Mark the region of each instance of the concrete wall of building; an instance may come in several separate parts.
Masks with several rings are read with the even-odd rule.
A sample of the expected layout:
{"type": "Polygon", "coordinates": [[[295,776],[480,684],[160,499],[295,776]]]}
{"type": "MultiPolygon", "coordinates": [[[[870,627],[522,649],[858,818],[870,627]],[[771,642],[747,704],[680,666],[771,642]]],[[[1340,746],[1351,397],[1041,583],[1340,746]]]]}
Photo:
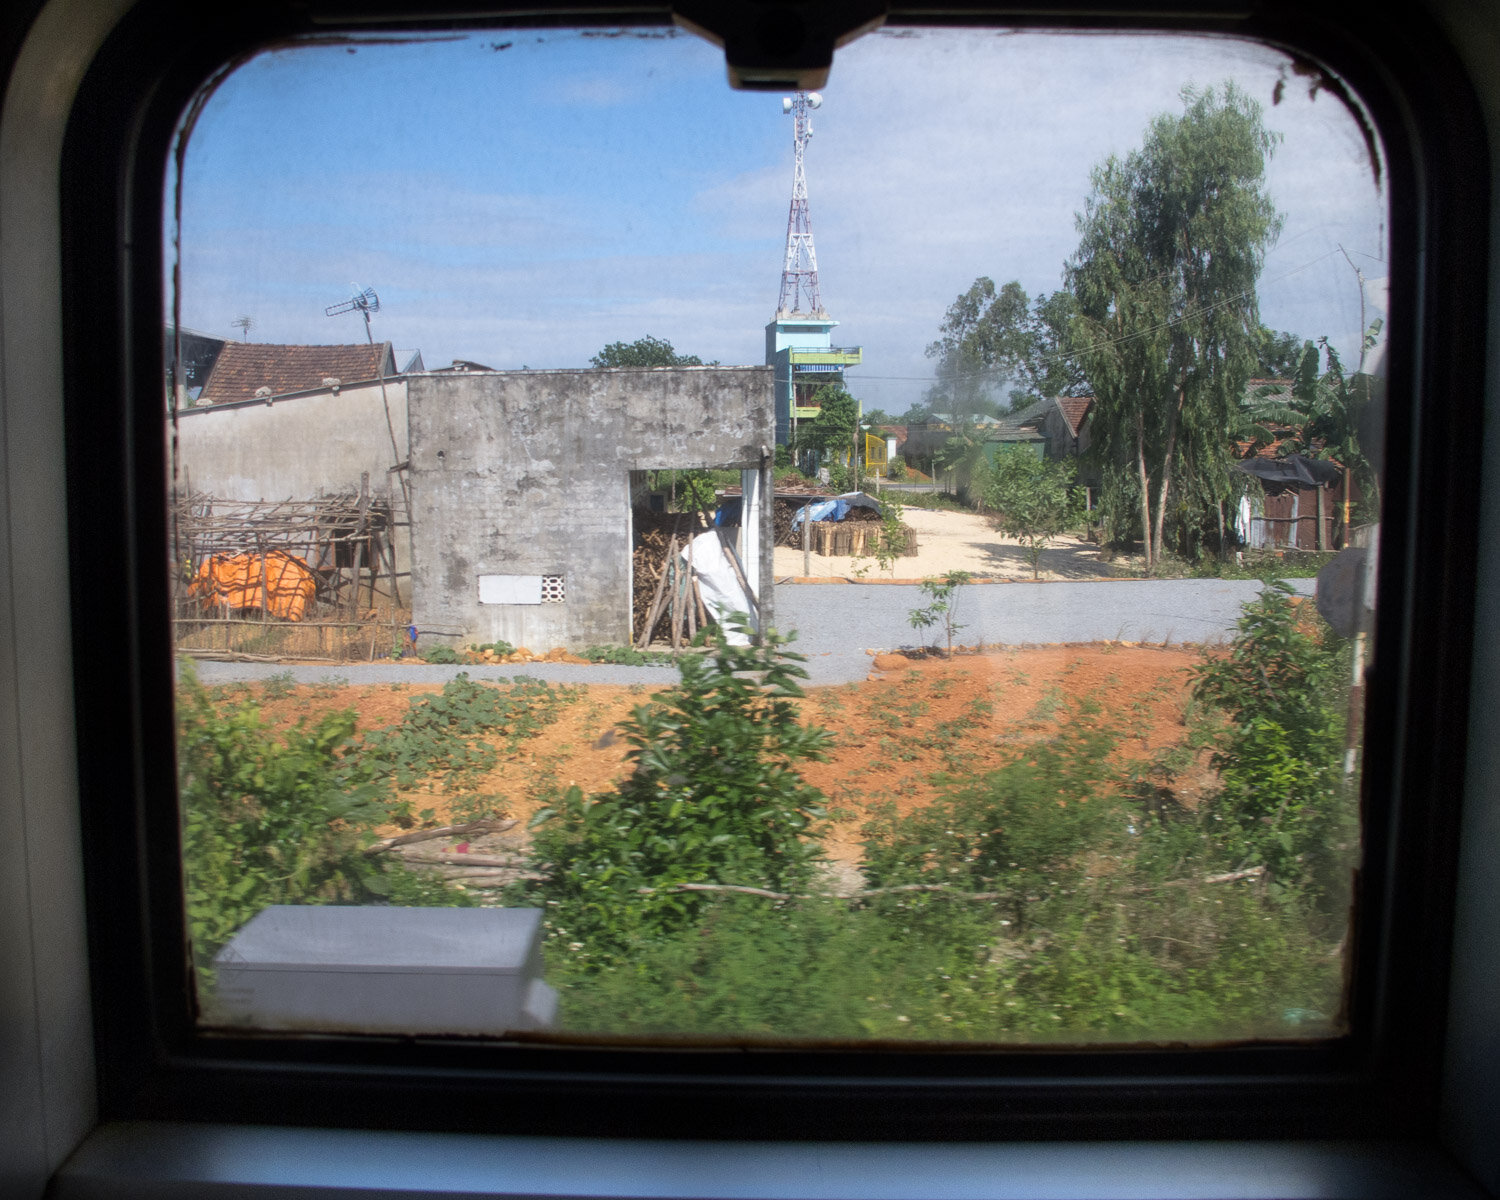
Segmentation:
{"type": "MultiPolygon", "coordinates": [[[[221,499],[251,501],[302,500],[359,492],[362,474],[368,474],[372,497],[391,501],[397,521],[404,520],[399,479],[389,468],[408,457],[407,385],[403,378],[384,383],[366,384],[295,394],[274,399],[182,409],[178,422],[179,466],[190,488],[221,499]]],[[[395,529],[398,571],[410,570],[409,542],[404,528],[395,529]]]]}
{"type": "Polygon", "coordinates": [[[771,367],[685,367],[679,368],[506,372],[414,376],[407,381],[412,454],[414,619],[419,627],[455,635],[444,642],[506,642],[540,651],[628,641],[631,634],[632,545],[629,472],[670,467],[758,467],[774,436],[771,367]],[[539,603],[513,603],[537,576],[562,577],[565,600],[539,603]],[[481,577],[491,595],[505,602],[481,603],[481,577]]]}
{"type": "Polygon", "coordinates": [[[183,409],[178,420],[179,460],[193,487],[219,498],[252,501],[314,498],[318,496],[359,491],[361,473],[369,473],[372,491],[383,495],[387,489],[389,468],[407,457],[406,384],[398,378],[381,386],[372,384],[297,394],[276,399],[183,409]],[[397,459],[393,459],[392,430],[395,434],[397,459]],[[391,423],[388,429],[385,410],[388,403],[391,423]]]}

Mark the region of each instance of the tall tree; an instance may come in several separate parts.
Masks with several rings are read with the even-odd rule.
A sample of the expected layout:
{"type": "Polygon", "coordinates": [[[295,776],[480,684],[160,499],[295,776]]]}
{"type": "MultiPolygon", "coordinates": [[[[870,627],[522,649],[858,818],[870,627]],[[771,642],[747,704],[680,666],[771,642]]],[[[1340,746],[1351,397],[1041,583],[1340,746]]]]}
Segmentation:
{"type": "Polygon", "coordinates": [[[670,342],[647,335],[631,343],[617,342],[605,346],[599,353],[590,359],[591,365],[598,368],[636,367],[687,366],[703,365],[701,358],[694,355],[678,355],[670,342]]]}
{"type": "Polygon", "coordinates": [[[1298,370],[1308,343],[1297,335],[1289,332],[1278,332],[1262,325],[1257,332],[1255,377],[1270,379],[1292,379],[1298,370]]]}
{"type": "Polygon", "coordinates": [[[1256,365],[1260,326],[1255,290],[1266,252],[1282,222],[1264,188],[1265,164],[1279,137],[1263,126],[1261,107],[1232,83],[1206,90],[1184,89],[1184,113],[1154,118],[1141,147],[1122,160],[1112,156],[1093,171],[1093,193],[1078,218],[1080,245],[1065,271],[1077,308],[1072,325],[1076,351],[1094,391],[1093,452],[1100,465],[1105,505],[1117,523],[1129,508],[1138,505],[1146,565],[1149,572],[1160,562],[1169,500],[1183,525],[1207,525],[1232,492],[1229,443],[1246,381],[1256,365]]]}
{"type": "Polygon", "coordinates": [[[859,420],[859,406],[857,400],[839,384],[825,384],[814,393],[812,402],[819,406],[819,414],[799,424],[797,432],[797,449],[802,450],[848,452],[853,444],[854,432],[859,420]]]}
{"type": "Polygon", "coordinates": [[[932,404],[954,415],[959,421],[996,408],[995,393],[1002,384],[1009,383],[1008,404],[1013,410],[1043,397],[1078,392],[1084,385],[1076,363],[1065,353],[1065,333],[1072,314],[1072,297],[1064,291],[1038,295],[1033,301],[1016,280],[997,288],[989,277],[980,277],[950,306],[939,329],[941,337],[926,348],[927,356],[938,359],[937,379],[930,396],[932,404]]]}

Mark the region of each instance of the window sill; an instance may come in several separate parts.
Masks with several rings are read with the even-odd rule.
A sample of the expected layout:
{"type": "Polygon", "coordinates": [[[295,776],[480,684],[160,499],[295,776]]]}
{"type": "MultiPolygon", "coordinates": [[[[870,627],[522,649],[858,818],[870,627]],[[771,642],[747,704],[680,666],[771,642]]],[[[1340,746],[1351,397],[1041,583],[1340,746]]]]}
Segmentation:
{"type": "Polygon", "coordinates": [[[1442,1150],[1429,1143],[1327,1141],[948,1144],[762,1143],[634,1141],[159,1123],[114,1123],[96,1128],[58,1173],[49,1194],[54,1200],[130,1200],[176,1196],[213,1197],[344,1197],[443,1196],[641,1198],[717,1200],[889,1200],[1027,1198],[1258,1198],[1452,1200],[1483,1195],[1442,1150]]]}

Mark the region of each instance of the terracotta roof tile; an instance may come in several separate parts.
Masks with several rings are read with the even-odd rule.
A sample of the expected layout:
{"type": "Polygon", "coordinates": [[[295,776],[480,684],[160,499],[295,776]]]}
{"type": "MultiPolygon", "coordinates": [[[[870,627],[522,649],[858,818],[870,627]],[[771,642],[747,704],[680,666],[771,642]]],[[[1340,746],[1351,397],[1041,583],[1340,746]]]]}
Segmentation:
{"type": "Polygon", "coordinates": [[[1073,437],[1078,437],[1082,423],[1094,404],[1093,397],[1057,397],[1056,401],[1073,437]]]}
{"type": "Polygon", "coordinates": [[[388,376],[395,374],[391,344],[297,345],[226,342],[201,393],[199,403],[224,403],[254,399],[259,388],[268,387],[272,395],[322,388],[327,377],[349,384],[377,379],[383,373],[388,376]]]}

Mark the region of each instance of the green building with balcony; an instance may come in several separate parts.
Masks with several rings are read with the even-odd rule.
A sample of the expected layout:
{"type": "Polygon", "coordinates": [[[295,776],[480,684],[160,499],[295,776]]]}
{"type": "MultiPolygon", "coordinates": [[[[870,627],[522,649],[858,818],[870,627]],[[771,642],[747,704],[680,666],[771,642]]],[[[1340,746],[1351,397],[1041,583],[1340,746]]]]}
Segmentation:
{"type": "Polygon", "coordinates": [[[844,369],[861,364],[861,347],[837,347],[832,344],[832,332],[839,323],[823,314],[813,315],[793,312],[780,314],[766,326],[766,362],[774,368],[776,439],[778,445],[787,445],[800,421],[816,417],[820,409],[811,400],[819,388],[828,383],[844,384],[844,369]]]}

